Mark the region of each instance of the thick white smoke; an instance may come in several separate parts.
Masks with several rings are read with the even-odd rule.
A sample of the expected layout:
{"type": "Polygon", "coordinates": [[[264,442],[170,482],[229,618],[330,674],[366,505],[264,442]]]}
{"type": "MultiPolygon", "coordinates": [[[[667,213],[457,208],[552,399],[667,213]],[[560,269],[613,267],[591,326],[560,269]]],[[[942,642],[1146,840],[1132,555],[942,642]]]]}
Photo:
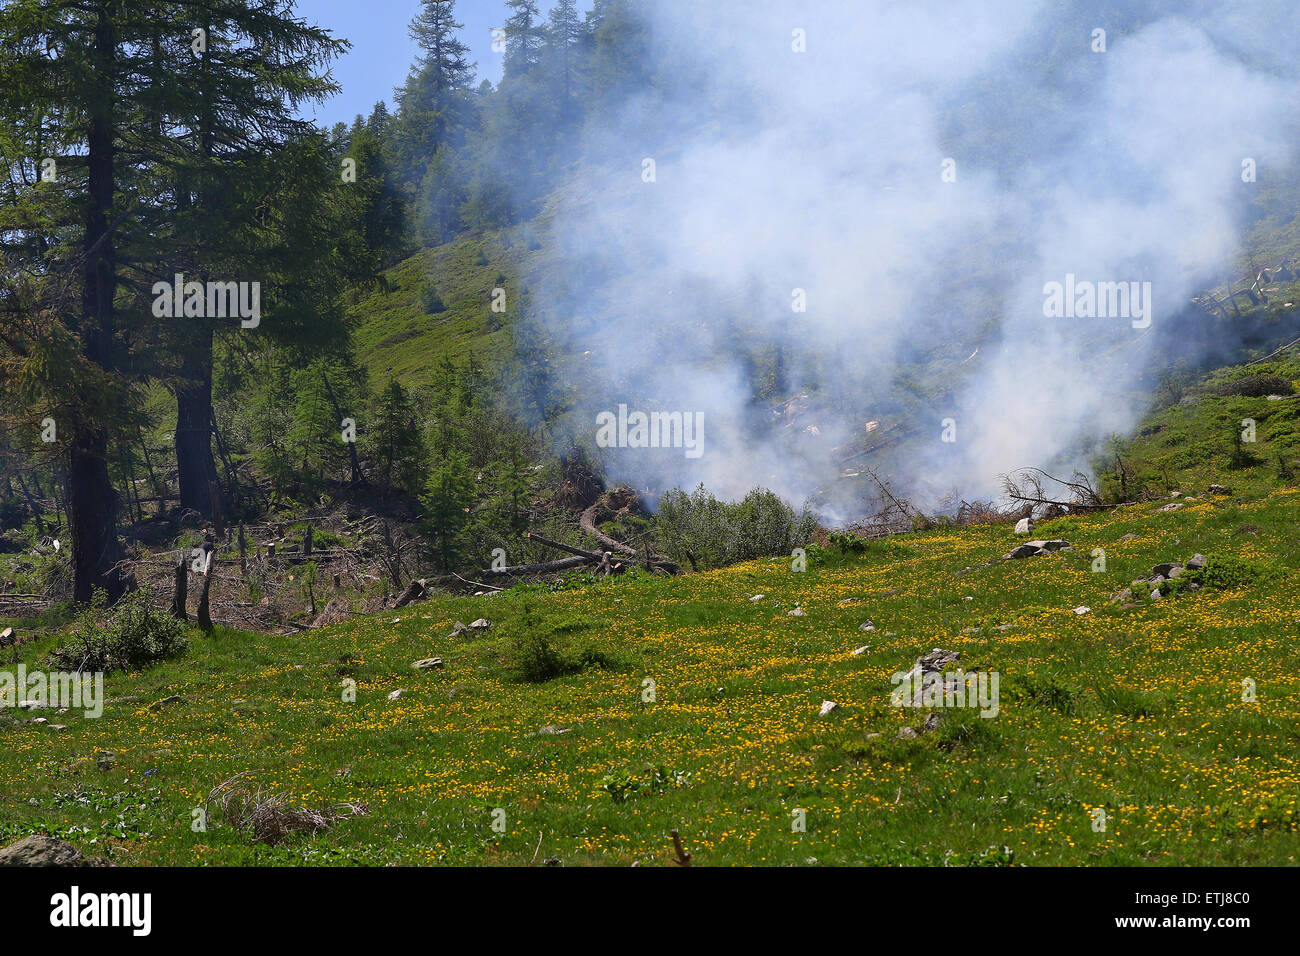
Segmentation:
{"type": "Polygon", "coordinates": [[[891,467],[893,480],[928,504],[948,489],[969,497],[994,493],[998,475],[1026,465],[1087,466],[1086,439],[1127,430],[1144,409],[1131,393],[1139,375],[1162,360],[1160,329],[1188,319],[1188,299],[1237,249],[1239,208],[1250,198],[1241,163],[1253,159],[1262,180],[1291,160],[1298,73],[1282,53],[1297,35],[1288,2],[1130,4],[1103,16],[1045,0],[907,3],[866,0],[802,3],[712,0],[654,4],[651,43],[660,79],[611,123],[590,130],[585,163],[555,209],[555,240],[568,270],[536,291],[538,309],[575,357],[566,374],[581,397],[573,420],[594,427],[596,413],[618,407],[705,413],[704,455],[692,460],[679,450],[626,448],[604,452],[611,477],[654,490],[699,482],[732,497],[760,484],[838,515],[845,452],[866,437],[869,419],[913,431],[908,461],[891,467]],[[1151,283],[1151,329],[1135,328],[1127,318],[1051,318],[1044,316],[1044,284],[1079,281],[1151,283]],[[757,345],[782,356],[782,394],[809,396],[789,418],[754,400],[756,368],[739,357],[757,345]],[[900,402],[899,371],[928,370],[927,399],[900,402]],[[795,289],[806,293],[806,312],[794,311],[795,289]]]}

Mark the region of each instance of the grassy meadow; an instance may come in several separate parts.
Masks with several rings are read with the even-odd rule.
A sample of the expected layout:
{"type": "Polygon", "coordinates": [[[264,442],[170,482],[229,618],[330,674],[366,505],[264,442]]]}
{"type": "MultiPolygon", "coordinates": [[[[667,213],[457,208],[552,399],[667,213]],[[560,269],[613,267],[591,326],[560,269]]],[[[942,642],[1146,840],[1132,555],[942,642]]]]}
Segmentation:
{"type": "MultiPolygon", "coordinates": [[[[1295,864],[1300,856],[1300,653],[1300,549],[1293,531],[1300,491],[1263,488],[1226,497],[1188,493],[1171,512],[1159,501],[1041,524],[1034,537],[1066,537],[1075,550],[1002,562],[1017,541],[1008,526],[938,527],[871,545],[861,553],[813,548],[801,573],[785,558],[674,578],[579,581],[482,597],[446,597],[292,637],[226,632],[196,638],[187,656],[138,673],[108,675],[104,715],[2,713],[0,839],[44,830],[121,864],[672,864],[674,828],[696,865],[915,864],[1295,864]],[[1000,673],[1000,712],[993,718],[949,708],[933,731],[898,740],[901,727],[921,727],[926,712],[890,706],[891,678],[933,647],[960,652],[962,667],[1000,673]],[[222,781],[239,774],[296,807],[369,806],[320,833],[266,847],[215,816],[197,833],[192,813],[222,781]],[[1156,564],[1200,553],[1212,558],[1201,589],[1127,606],[1109,599],[1156,564]],[[483,617],[492,628],[450,636],[454,623],[483,617]],[[442,670],[414,671],[412,661],[441,656],[442,670]],[[1105,549],[1105,571],[1094,571],[1093,549],[1105,549]],[[1242,702],[1245,679],[1255,682],[1255,702],[1242,702]],[[1105,832],[1094,831],[1095,808],[1106,812],[1105,832]],[[356,701],[343,699],[347,679],[356,680],[356,701]],[[823,699],[842,706],[819,717],[823,699]]],[[[20,645],[15,656],[34,668],[60,639],[52,635],[20,645]]]]}

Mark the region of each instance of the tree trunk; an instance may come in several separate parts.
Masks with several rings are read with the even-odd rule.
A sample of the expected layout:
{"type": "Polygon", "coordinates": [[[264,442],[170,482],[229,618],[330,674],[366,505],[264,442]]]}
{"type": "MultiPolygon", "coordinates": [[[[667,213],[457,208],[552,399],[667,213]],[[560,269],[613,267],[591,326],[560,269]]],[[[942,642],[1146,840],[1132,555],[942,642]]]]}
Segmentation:
{"type": "MultiPolygon", "coordinates": [[[[101,84],[96,99],[90,106],[92,117],[87,145],[88,195],[84,240],[81,345],[88,360],[111,372],[114,325],[113,302],[116,284],[115,251],[109,224],[114,188],[114,72],[115,39],[108,8],[99,6],[91,59],[101,84]]],[[[116,565],[120,555],[116,533],[117,498],[107,467],[108,426],[105,421],[84,419],[75,426],[69,457],[68,523],[72,539],[73,595],[76,602],[90,601],[94,588],[104,588],[111,602],[118,600],[125,587],[116,565]]]]}
{"type": "Polygon", "coordinates": [[[217,481],[217,473],[212,451],[210,424],[212,420],[212,374],[211,361],[213,342],[213,329],[204,322],[188,346],[179,383],[176,388],[177,414],[175,441],[180,503],[182,509],[191,509],[207,518],[213,517],[212,500],[209,493],[209,483],[217,481]]]}

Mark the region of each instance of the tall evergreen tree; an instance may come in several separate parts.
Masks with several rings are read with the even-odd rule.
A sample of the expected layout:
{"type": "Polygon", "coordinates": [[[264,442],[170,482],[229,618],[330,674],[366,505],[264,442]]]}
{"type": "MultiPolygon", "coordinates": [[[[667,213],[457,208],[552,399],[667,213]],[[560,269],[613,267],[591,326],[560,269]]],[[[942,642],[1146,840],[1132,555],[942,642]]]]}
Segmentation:
{"type": "Polygon", "coordinates": [[[578,72],[585,28],[579,13],[576,0],[557,0],[549,15],[546,33],[548,56],[551,65],[550,74],[551,93],[556,102],[557,133],[562,136],[568,133],[576,123],[581,82],[578,72]]]}
{"type": "Polygon", "coordinates": [[[506,80],[527,77],[539,63],[544,42],[543,28],[539,21],[540,12],[537,0],[507,0],[506,6],[511,12],[505,23],[505,38],[504,75],[506,80]]]}

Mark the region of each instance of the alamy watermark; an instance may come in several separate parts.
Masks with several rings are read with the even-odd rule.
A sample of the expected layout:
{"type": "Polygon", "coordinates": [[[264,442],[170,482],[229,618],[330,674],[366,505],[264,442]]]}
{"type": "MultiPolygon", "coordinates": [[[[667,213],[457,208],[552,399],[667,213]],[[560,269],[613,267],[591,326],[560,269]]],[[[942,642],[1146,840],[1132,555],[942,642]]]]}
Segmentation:
{"type": "Polygon", "coordinates": [[[629,413],[627,404],[619,404],[617,414],[605,410],[596,415],[596,445],[602,448],[682,448],[686,458],[695,459],[703,455],[704,425],[704,412],[633,411],[629,413]]]}
{"type": "Polygon", "coordinates": [[[234,281],[185,281],[184,274],[177,273],[172,282],[162,281],[155,283],[151,290],[154,296],[153,315],[159,318],[241,318],[240,326],[247,329],[256,328],[260,323],[260,282],[234,281]]]}
{"type": "Polygon", "coordinates": [[[1043,314],[1050,318],[1131,318],[1133,329],[1147,329],[1152,323],[1152,283],[1148,281],[1093,282],[1076,280],[1074,273],[1067,273],[1064,282],[1049,281],[1043,285],[1043,314]]]}
{"type": "Polygon", "coordinates": [[[947,674],[936,671],[919,673],[914,669],[908,672],[896,672],[890,679],[895,688],[891,693],[891,704],[896,707],[908,707],[979,708],[981,718],[995,718],[1000,711],[999,696],[999,673],[995,671],[979,671],[968,673],[960,670],[947,674]]]}
{"type": "Polygon", "coordinates": [[[0,672],[0,707],[51,708],[82,709],[86,718],[99,718],[103,712],[103,672],[28,672],[24,664],[18,664],[16,673],[6,671],[0,672]]]}

